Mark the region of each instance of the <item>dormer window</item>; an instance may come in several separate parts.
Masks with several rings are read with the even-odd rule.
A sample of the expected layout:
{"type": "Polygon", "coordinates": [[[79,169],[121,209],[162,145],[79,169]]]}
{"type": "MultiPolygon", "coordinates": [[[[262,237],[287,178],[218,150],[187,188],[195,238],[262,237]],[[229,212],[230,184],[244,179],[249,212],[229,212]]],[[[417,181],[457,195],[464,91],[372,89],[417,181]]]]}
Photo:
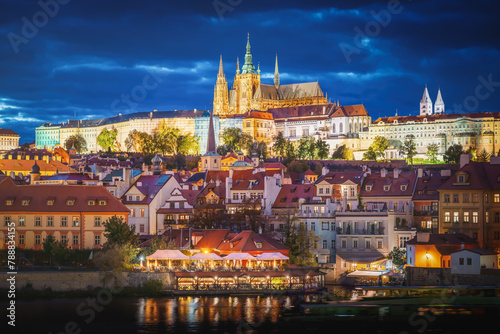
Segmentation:
{"type": "Polygon", "coordinates": [[[90,206],[94,206],[95,204],[95,200],[88,200],[88,205],[90,206]]]}
{"type": "Polygon", "coordinates": [[[75,203],[75,199],[67,199],[66,201],[66,205],[69,206],[73,206],[75,203]]]}
{"type": "Polygon", "coordinates": [[[367,191],[371,191],[372,190],[372,186],[371,185],[367,185],[366,187],[365,185],[365,190],[367,191]]]}
{"type": "Polygon", "coordinates": [[[105,206],[107,201],[105,199],[101,199],[100,201],[99,199],[99,206],[105,206]]]}
{"type": "Polygon", "coordinates": [[[46,205],[50,206],[54,205],[55,200],[53,199],[47,199],[46,204],[46,205]]]}
{"type": "Polygon", "coordinates": [[[407,185],[401,185],[400,189],[402,190],[400,191],[406,191],[407,187],[407,185]]]}
{"type": "Polygon", "coordinates": [[[389,191],[390,189],[390,185],[384,185],[384,191],[389,191]]]}
{"type": "Polygon", "coordinates": [[[30,203],[30,199],[28,198],[24,199],[21,201],[22,206],[28,206],[30,203]]]}
{"type": "Polygon", "coordinates": [[[14,201],[13,199],[6,199],[5,201],[5,205],[8,206],[9,206],[13,205],[14,201]]]}

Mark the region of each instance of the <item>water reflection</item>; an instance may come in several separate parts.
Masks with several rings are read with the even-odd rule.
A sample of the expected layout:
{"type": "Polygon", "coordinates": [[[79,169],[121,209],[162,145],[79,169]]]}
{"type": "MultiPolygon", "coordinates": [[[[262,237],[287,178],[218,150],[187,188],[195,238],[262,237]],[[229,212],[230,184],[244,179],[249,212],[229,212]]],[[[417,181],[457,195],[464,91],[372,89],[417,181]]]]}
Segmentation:
{"type": "Polygon", "coordinates": [[[279,308],[280,302],[289,305],[291,302],[290,297],[275,298],[267,296],[222,296],[218,297],[208,296],[202,297],[151,298],[139,298],[137,305],[137,324],[147,327],[161,324],[165,324],[167,328],[173,328],[181,325],[189,327],[196,327],[202,324],[212,327],[216,327],[223,323],[230,323],[237,324],[241,322],[251,326],[265,322],[270,323],[277,323],[279,316],[279,308]]]}

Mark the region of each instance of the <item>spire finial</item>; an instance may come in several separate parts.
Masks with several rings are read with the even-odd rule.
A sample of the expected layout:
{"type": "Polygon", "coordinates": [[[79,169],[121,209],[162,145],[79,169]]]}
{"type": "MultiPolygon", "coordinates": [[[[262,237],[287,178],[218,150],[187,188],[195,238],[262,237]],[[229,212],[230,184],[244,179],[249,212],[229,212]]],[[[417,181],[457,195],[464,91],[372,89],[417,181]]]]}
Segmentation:
{"type": "Polygon", "coordinates": [[[255,68],[252,62],[252,58],[251,49],[249,38],[249,32],[247,38],[248,38],[247,42],[245,58],[245,62],[242,68],[242,74],[248,73],[255,74],[255,68]]]}
{"type": "Polygon", "coordinates": [[[278,60],[277,51],[276,54],[275,66],[274,77],[274,85],[277,89],[279,87],[280,83],[279,77],[278,64],[278,60]]]}

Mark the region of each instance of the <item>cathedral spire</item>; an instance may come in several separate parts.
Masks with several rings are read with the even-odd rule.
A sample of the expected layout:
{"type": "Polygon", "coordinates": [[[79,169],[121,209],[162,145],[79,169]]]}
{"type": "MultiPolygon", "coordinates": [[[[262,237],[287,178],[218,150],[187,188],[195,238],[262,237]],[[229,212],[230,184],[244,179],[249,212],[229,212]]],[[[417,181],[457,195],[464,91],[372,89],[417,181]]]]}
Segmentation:
{"type": "Polygon", "coordinates": [[[279,73],[278,68],[278,57],[276,53],[275,67],[274,76],[274,85],[277,89],[280,85],[279,73]]]}
{"type": "Polygon", "coordinates": [[[236,73],[236,74],[240,74],[239,58],[240,57],[237,57],[236,73]]]}
{"type": "Polygon", "coordinates": [[[213,113],[214,112],[210,113],[209,126],[208,130],[207,149],[207,153],[210,152],[216,152],[216,147],[215,136],[213,118],[213,113]]]}
{"type": "Polygon", "coordinates": [[[220,62],[219,66],[218,79],[224,77],[223,66],[222,55],[220,55],[220,62]]]}
{"type": "Polygon", "coordinates": [[[420,115],[431,115],[433,111],[431,98],[430,97],[427,87],[427,85],[425,85],[424,93],[420,102],[420,115]]]}
{"type": "Polygon", "coordinates": [[[251,49],[249,38],[249,34],[248,33],[247,41],[245,58],[245,62],[242,68],[242,74],[251,73],[251,74],[255,74],[255,68],[252,62],[252,58],[251,49]]]}
{"type": "Polygon", "coordinates": [[[445,110],[445,106],[441,93],[441,92],[439,87],[437,97],[434,106],[434,113],[437,114],[444,114],[445,110]]]}

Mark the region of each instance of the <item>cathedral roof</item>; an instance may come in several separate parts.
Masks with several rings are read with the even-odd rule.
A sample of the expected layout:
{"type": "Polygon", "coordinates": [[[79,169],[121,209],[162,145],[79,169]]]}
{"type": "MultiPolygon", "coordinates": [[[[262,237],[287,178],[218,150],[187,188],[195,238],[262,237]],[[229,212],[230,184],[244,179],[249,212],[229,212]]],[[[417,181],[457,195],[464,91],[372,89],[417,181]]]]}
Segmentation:
{"type": "Polygon", "coordinates": [[[309,82],[305,83],[299,83],[284,85],[280,85],[277,89],[274,85],[260,84],[256,91],[254,95],[254,99],[262,98],[265,99],[281,100],[302,98],[309,97],[324,97],[323,92],[318,82],[309,82]]]}

